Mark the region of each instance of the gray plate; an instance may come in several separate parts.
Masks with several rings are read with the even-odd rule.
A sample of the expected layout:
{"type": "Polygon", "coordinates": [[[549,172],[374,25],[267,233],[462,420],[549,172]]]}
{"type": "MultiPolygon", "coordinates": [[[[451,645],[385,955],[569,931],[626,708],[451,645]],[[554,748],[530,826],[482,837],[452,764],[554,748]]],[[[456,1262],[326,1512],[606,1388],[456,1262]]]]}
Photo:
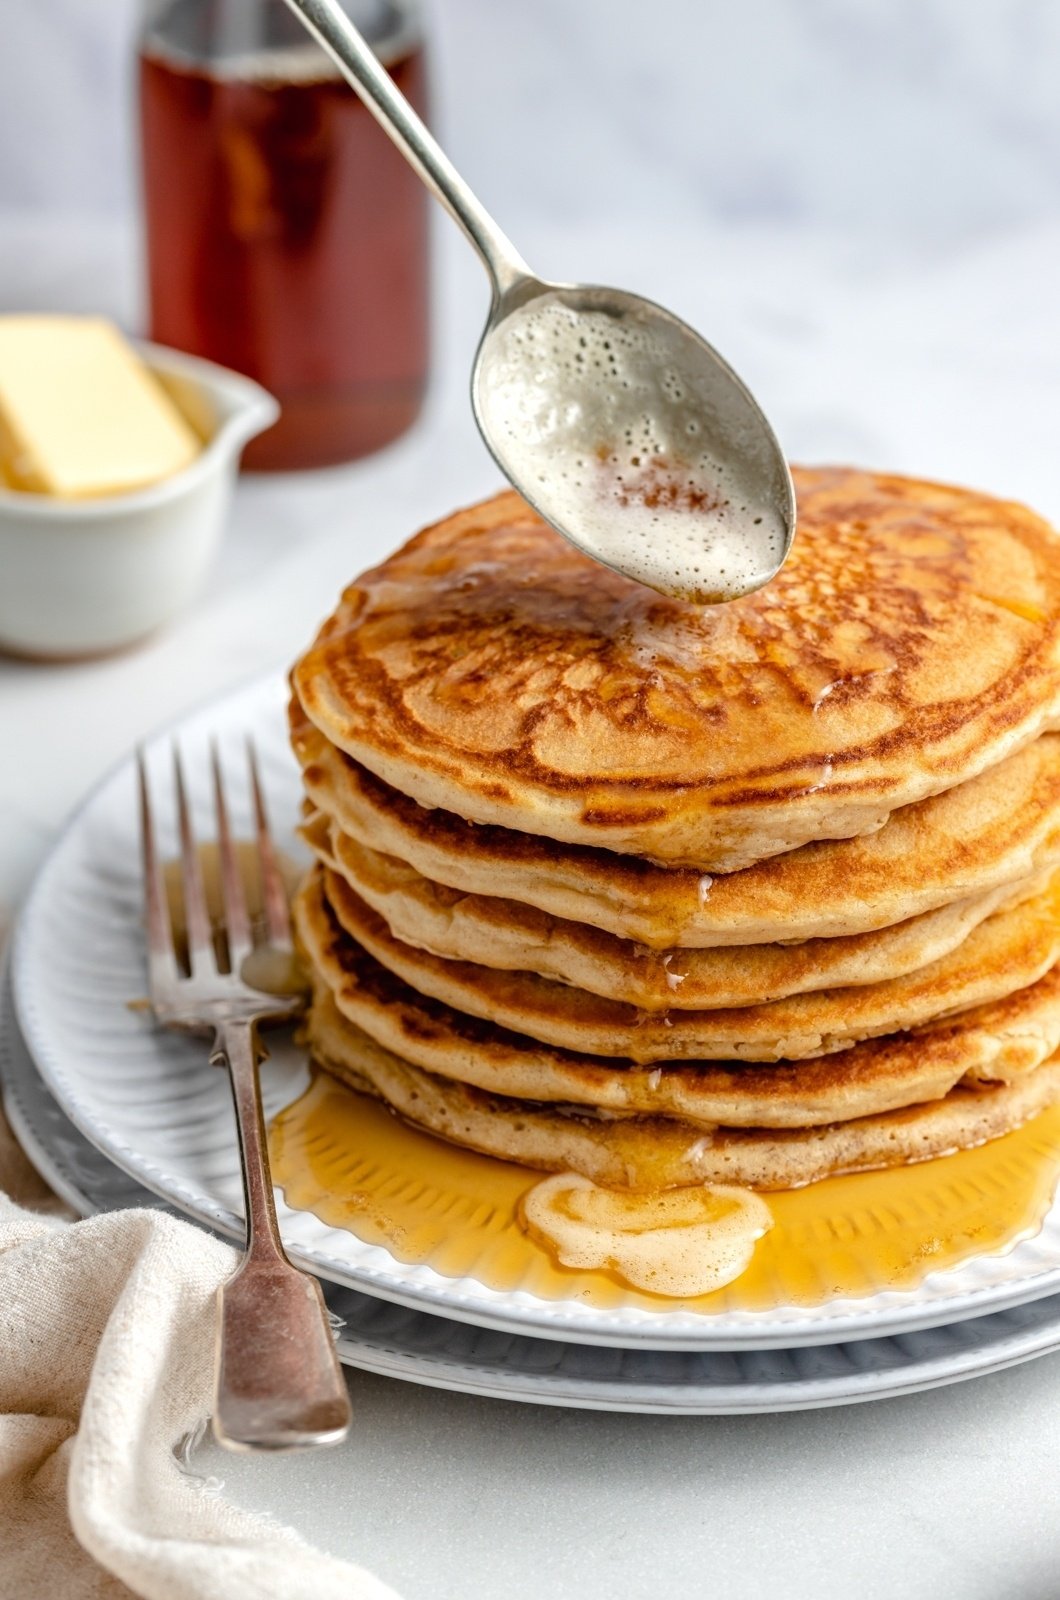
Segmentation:
{"type": "MultiPolygon", "coordinates": [[[[348,1365],[426,1385],[539,1404],[622,1411],[699,1414],[750,1413],[813,1408],[897,1396],[987,1373],[1060,1349],[1060,1295],[948,1326],[891,1337],[788,1349],[694,1352],[670,1352],[581,1345],[477,1328],[326,1283],[328,1305],[344,1325],[339,1337],[339,1354],[348,1365]]],[[[55,1191],[83,1216],[143,1205],[182,1217],[181,1211],[141,1186],[94,1147],[72,1124],[42,1082],[18,1029],[5,974],[0,993],[0,1076],[6,1113],[31,1160],[55,1191]]]]}

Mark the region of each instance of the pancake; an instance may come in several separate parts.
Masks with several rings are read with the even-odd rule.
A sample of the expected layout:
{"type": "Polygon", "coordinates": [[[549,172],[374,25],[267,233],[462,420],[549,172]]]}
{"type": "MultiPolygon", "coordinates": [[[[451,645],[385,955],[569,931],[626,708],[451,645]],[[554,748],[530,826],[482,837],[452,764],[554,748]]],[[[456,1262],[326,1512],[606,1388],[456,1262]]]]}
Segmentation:
{"type": "Polygon", "coordinates": [[[389,787],[338,752],[291,706],[292,739],[309,799],[355,841],[412,865],[422,876],[454,890],[503,898],[657,948],[704,948],[855,935],[888,927],[967,897],[1015,883],[1060,862],[1060,734],[1051,733],[960,787],[895,813],[878,833],[855,840],[814,843],[736,873],[714,878],[689,869],[665,868],[608,851],[558,844],[510,829],[470,824],[452,813],[425,808],[389,787]]]}
{"type": "Polygon", "coordinates": [[[406,1062],[343,1018],[327,990],[318,996],[307,1018],[305,1034],[315,1059],[323,1068],[352,1087],[378,1097],[404,1119],[455,1144],[545,1171],[572,1171],[608,1187],[651,1189],[698,1183],[735,1183],[766,1191],[800,1186],[837,1174],[917,1162],[983,1143],[1015,1128],[1060,1098],[1060,1062],[1051,1060],[1013,1082],[978,1088],[959,1087],[926,1104],[821,1127],[782,1130],[717,1128],[709,1131],[661,1116],[601,1120],[576,1109],[521,1102],[434,1075],[406,1062]]]}
{"type": "Polygon", "coordinates": [[[906,977],[860,988],[828,990],[743,1008],[652,1013],[526,972],[501,971],[471,963],[446,960],[395,939],[386,924],[337,874],[325,869],[322,888],[330,908],[343,931],[377,961],[421,995],[538,1041],[596,1056],[616,1056],[642,1064],[687,1060],[737,1060],[754,1062],[805,1059],[842,1050],[865,1039],[906,1030],[1005,998],[1035,983],[1060,960],[1060,875],[1045,894],[984,921],[953,954],[906,977]]]}
{"type": "Polygon", "coordinates": [[[510,492],[443,520],[352,585],[291,674],[295,695],[324,737],[406,796],[473,821],[715,873],[731,872],[812,841],[870,834],[895,810],[966,782],[1060,722],[1060,542],[1046,523],[1021,506],[962,489],[847,469],[798,471],[799,532],[789,559],[769,586],[724,606],[702,608],[662,597],[583,556],[510,492]]]}
{"type": "Polygon", "coordinates": [[[384,1048],[431,1073],[516,1099],[577,1104],[612,1113],[656,1113],[704,1123],[748,1127],[805,1127],[862,1116],[940,1097],[959,1082],[1013,1081],[1038,1066],[1060,1046],[1060,968],[1008,999],[975,1009],[954,1022],[935,1022],[917,1031],[860,1043],[843,1051],[809,1060],[762,1065],[731,1061],[645,1067],[544,1044],[418,994],[343,932],[324,898],[320,873],[313,873],[294,901],[295,927],[316,985],[328,988],[343,1016],[384,1048]]]}
{"type": "Polygon", "coordinates": [[[394,938],[444,958],[511,971],[526,971],[652,1012],[754,1005],[816,990],[885,982],[922,968],[952,953],[987,916],[1045,891],[1050,875],[1039,873],[1013,887],[995,888],[873,933],[790,944],[766,944],[698,950],[661,951],[504,899],[463,893],[429,881],[405,863],[362,846],[317,812],[300,832],[322,862],[340,873],[363,901],[381,915],[394,938]]]}

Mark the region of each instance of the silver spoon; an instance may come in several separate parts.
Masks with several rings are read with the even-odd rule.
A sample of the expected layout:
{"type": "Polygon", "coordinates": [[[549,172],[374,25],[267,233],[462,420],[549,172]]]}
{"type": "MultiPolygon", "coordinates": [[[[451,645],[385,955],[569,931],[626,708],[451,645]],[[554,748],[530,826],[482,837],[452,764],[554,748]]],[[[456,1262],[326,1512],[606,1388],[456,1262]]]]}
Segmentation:
{"type": "Polygon", "coordinates": [[[717,352],[687,325],[658,305],[632,293],[597,286],[556,284],[537,279],[475,196],[335,0],[287,0],[418,174],[459,224],[488,269],[493,301],[472,372],[472,402],[480,433],[498,465],[519,492],[558,531],[593,558],[664,593],[708,604],[748,593],[773,578],[791,547],[796,519],[793,485],[776,437],[751,393],[717,352]]]}

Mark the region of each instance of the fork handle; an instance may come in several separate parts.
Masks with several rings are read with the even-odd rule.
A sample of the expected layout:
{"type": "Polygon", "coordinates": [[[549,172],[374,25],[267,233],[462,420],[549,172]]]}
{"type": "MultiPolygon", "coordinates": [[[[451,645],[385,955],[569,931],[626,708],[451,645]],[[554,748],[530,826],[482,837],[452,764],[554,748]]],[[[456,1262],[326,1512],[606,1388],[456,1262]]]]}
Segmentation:
{"type": "Polygon", "coordinates": [[[213,1429],[219,1443],[243,1450],[285,1450],[339,1442],[350,1425],[350,1405],[319,1283],[289,1263],[280,1241],[270,1177],[258,1069],[265,1056],[254,1022],[226,1022],[218,1028],[211,1061],[229,1069],[239,1133],[247,1225],[247,1250],[239,1269],[218,1291],[218,1341],[213,1429]]]}

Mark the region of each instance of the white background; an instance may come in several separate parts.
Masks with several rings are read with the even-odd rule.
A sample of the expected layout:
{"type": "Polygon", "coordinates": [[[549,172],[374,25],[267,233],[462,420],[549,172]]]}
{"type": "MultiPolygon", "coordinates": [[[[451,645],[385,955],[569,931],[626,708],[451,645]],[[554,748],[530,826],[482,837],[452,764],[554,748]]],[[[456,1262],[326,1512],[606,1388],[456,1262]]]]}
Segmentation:
{"type": "MultiPolygon", "coordinates": [[[[453,154],[532,262],[547,274],[626,282],[676,307],[713,339],[759,391],[791,454],[936,474],[1027,499],[1060,520],[1060,4],[1049,0],[440,0],[431,8],[438,120],[453,154]]],[[[952,1600],[1051,1600],[1060,1590],[1060,1371],[1055,1357],[975,1385],[854,1411],[712,1423],[537,1412],[364,1381],[354,1444],[314,1465],[209,1462],[245,1497],[364,1557],[416,1600],[574,1595],[629,1600],[672,1592],[786,1600],[906,1596],[952,1600]]],[[[45,668],[0,661],[0,917],[13,907],[69,805],[142,732],[206,695],[294,656],[348,577],[422,523],[490,489],[496,479],[467,414],[465,378],[485,302],[481,272],[449,224],[438,219],[436,379],[425,419],[407,440],[371,462],[318,475],[244,482],[216,581],[191,614],[132,656],[77,667],[45,668]]],[[[139,270],[130,64],[135,13],[128,0],[4,0],[0,79],[0,308],[65,306],[109,310],[137,326],[139,270]]]]}
{"type": "MultiPolygon", "coordinates": [[[[427,6],[439,57],[438,95],[452,152],[513,225],[543,216],[577,228],[595,221],[701,229],[704,247],[717,221],[777,221],[847,228],[887,250],[952,241],[1056,218],[1060,192],[1060,8],[1048,0],[619,0],[437,0],[427,6]]],[[[132,203],[128,67],[139,10],[133,0],[5,0],[5,45],[0,60],[0,195],[6,204],[125,211],[132,203]]]]}

